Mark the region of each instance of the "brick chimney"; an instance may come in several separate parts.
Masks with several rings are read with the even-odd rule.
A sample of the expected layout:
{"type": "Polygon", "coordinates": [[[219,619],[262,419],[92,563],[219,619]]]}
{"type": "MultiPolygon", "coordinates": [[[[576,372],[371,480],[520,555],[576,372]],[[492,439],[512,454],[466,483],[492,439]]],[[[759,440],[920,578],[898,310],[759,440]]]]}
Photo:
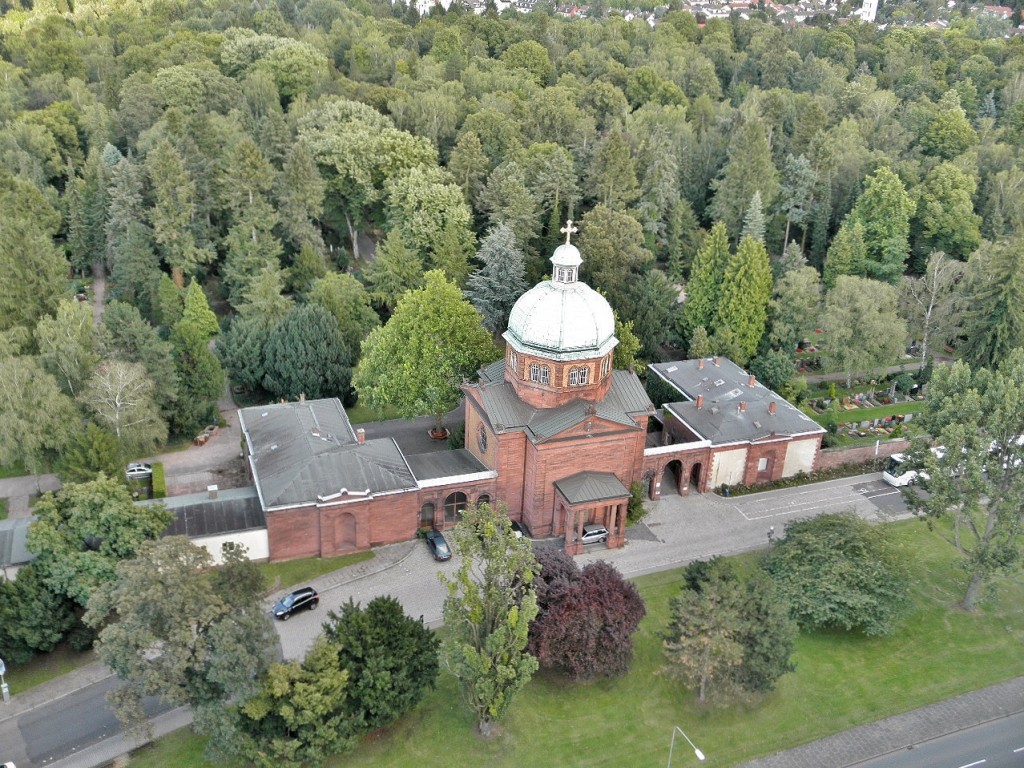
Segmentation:
{"type": "Polygon", "coordinates": [[[702,408],[704,400],[704,396],[702,395],[698,395],[696,401],[696,406],[699,411],[702,408]]]}
{"type": "Polygon", "coordinates": [[[745,401],[740,401],[738,409],[740,413],[742,413],[746,411],[746,407],[747,405],[745,401]]]}
{"type": "Polygon", "coordinates": [[[356,431],[356,436],[358,444],[365,444],[365,430],[362,428],[358,428],[356,431]]]}
{"type": "Polygon", "coordinates": [[[704,360],[705,359],[701,358],[697,360],[698,364],[698,369],[702,370],[704,367],[704,360]]]}
{"type": "Polygon", "coordinates": [[[720,366],[720,361],[718,357],[717,356],[713,358],[713,362],[716,367],[720,366]]]}
{"type": "Polygon", "coordinates": [[[770,401],[768,409],[770,415],[775,415],[776,413],[776,404],[774,401],[770,401]]]}
{"type": "Polygon", "coordinates": [[[749,387],[753,388],[756,384],[756,376],[752,374],[751,374],[748,379],[748,387],[749,387]]]}

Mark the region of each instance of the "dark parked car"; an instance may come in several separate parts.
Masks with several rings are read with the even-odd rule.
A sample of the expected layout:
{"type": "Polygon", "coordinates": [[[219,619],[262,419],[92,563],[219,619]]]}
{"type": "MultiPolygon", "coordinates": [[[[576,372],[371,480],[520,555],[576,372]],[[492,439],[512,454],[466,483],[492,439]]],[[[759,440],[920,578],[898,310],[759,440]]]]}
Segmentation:
{"type": "Polygon", "coordinates": [[[294,612],[304,609],[312,610],[316,608],[319,602],[319,596],[316,590],[311,587],[304,587],[288,594],[275,604],[272,610],[275,617],[286,622],[294,612]]]}
{"type": "Polygon", "coordinates": [[[584,545],[594,543],[602,543],[607,541],[609,535],[608,531],[604,526],[593,524],[588,524],[583,526],[582,542],[584,545]]]}
{"type": "Polygon", "coordinates": [[[435,560],[444,561],[451,559],[452,552],[445,538],[441,532],[435,530],[431,530],[426,533],[426,539],[427,543],[430,548],[435,560]]]}

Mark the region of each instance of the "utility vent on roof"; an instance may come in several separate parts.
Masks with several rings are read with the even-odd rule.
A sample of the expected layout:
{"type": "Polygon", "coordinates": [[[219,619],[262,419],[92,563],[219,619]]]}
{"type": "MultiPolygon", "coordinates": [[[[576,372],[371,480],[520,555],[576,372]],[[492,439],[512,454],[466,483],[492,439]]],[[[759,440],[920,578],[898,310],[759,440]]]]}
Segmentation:
{"type": "Polygon", "coordinates": [[[762,425],[761,424],[759,421],[755,421],[754,420],[753,425],[756,429],[760,429],[762,425]]]}
{"type": "Polygon", "coordinates": [[[278,448],[278,444],[272,444],[270,448],[271,451],[273,451],[277,449],[278,448]]]}
{"type": "Polygon", "coordinates": [[[268,416],[268,412],[262,412],[261,415],[261,417],[265,417],[268,416]]]}
{"type": "Polygon", "coordinates": [[[717,379],[719,380],[715,380],[714,385],[715,387],[722,386],[725,382],[721,379],[717,379]]]}
{"type": "Polygon", "coordinates": [[[677,366],[672,366],[668,368],[667,367],[666,372],[670,373],[674,372],[679,369],[678,368],[677,366]]]}
{"type": "Polygon", "coordinates": [[[712,415],[716,415],[718,414],[720,410],[718,406],[713,406],[711,410],[712,415]]]}
{"type": "Polygon", "coordinates": [[[739,389],[733,389],[724,396],[728,398],[734,398],[742,395],[742,391],[739,389]]]}

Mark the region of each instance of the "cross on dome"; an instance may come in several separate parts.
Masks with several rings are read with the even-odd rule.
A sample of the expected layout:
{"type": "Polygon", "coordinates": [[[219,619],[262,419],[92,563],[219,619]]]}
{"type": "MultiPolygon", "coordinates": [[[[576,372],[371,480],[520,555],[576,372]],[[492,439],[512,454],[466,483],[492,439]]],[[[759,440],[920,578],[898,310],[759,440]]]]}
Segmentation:
{"type": "Polygon", "coordinates": [[[566,235],[566,239],[565,243],[568,245],[570,242],[571,235],[578,232],[578,228],[573,226],[573,220],[569,217],[565,226],[560,228],[560,232],[564,233],[566,235]]]}

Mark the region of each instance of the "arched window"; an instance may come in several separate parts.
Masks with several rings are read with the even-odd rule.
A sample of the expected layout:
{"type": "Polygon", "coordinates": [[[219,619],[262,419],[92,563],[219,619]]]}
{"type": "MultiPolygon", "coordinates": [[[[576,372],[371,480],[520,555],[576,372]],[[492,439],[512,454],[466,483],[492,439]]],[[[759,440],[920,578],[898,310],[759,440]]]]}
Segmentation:
{"type": "Polygon", "coordinates": [[[540,365],[536,363],[531,363],[530,368],[530,382],[539,382],[540,378],[540,365]]]}
{"type": "Polygon", "coordinates": [[[518,356],[513,350],[510,354],[509,360],[511,369],[514,372],[518,372],[518,356]]]}
{"type": "Polygon", "coordinates": [[[454,492],[445,499],[445,522],[456,522],[461,520],[463,511],[467,508],[468,503],[466,494],[461,492],[454,492]]]}
{"type": "Polygon", "coordinates": [[[421,527],[425,527],[432,526],[434,521],[435,507],[434,503],[427,502],[422,505],[420,512],[420,523],[421,527]]]}
{"type": "Polygon", "coordinates": [[[491,500],[489,494],[481,494],[477,499],[477,505],[479,506],[484,504],[491,505],[491,500]]]}
{"type": "Polygon", "coordinates": [[[602,362],[601,375],[603,379],[608,373],[610,369],[611,361],[611,355],[607,355],[602,362]]]}
{"type": "Polygon", "coordinates": [[[583,367],[578,368],[572,368],[569,372],[569,386],[582,386],[587,384],[589,380],[589,368],[583,367]]]}
{"type": "Polygon", "coordinates": [[[540,373],[540,384],[550,384],[550,368],[547,366],[541,366],[540,373]]]}

